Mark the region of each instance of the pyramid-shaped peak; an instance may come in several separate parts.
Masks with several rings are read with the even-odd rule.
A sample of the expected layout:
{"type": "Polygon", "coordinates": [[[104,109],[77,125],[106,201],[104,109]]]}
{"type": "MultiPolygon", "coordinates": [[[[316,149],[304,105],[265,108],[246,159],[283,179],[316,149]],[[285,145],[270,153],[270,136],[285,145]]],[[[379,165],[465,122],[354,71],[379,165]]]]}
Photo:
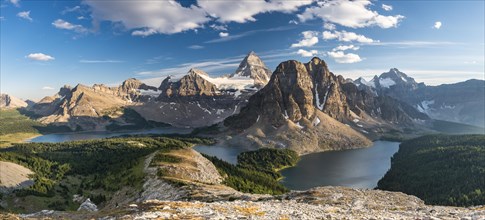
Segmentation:
{"type": "Polygon", "coordinates": [[[199,69],[193,68],[191,68],[188,72],[188,74],[194,74],[208,76],[208,75],[209,74],[204,71],[199,69]]]}
{"type": "Polygon", "coordinates": [[[240,63],[238,68],[232,76],[232,77],[236,76],[249,77],[253,79],[254,79],[255,85],[259,87],[263,87],[269,80],[271,75],[271,71],[267,68],[263,61],[258,57],[254,51],[251,51],[240,63]]]}
{"type": "Polygon", "coordinates": [[[247,55],[248,56],[257,56],[257,55],[254,51],[250,51],[247,55]]]}

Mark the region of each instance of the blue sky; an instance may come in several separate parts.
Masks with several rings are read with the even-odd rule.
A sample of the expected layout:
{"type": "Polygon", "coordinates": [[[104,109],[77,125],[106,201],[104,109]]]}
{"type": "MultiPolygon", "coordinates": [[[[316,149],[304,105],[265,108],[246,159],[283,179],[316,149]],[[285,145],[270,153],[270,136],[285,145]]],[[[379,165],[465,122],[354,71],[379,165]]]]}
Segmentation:
{"type": "Polygon", "coordinates": [[[432,85],[462,81],[472,78],[484,79],[485,36],[484,32],[485,6],[483,1],[330,1],[322,2],[311,0],[292,1],[276,0],[251,0],[229,1],[207,0],[181,1],[162,0],[156,1],[117,1],[95,0],[71,1],[44,1],[2,0],[0,19],[1,45],[0,91],[22,98],[37,100],[47,95],[52,95],[64,84],[75,85],[79,83],[90,85],[96,83],[115,85],[128,78],[136,77],[156,86],[165,75],[186,73],[191,67],[197,67],[214,76],[233,72],[248,51],[255,51],[272,71],[281,62],[292,58],[306,63],[313,56],[318,56],[325,60],[333,72],[351,78],[362,76],[369,78],[395,67],[421,82],[432,85]]]}

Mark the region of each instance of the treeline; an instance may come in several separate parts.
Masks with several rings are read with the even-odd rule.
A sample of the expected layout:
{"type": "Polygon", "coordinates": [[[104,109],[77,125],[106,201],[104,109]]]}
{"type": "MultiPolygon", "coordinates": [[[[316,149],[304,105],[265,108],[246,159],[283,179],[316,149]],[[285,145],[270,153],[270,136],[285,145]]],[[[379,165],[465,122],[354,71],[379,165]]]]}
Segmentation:
{"type": "Polygon", "coordinates": [[[263,148],[256,151],[250,151],[239,154],[237,158],[238,166],[249,169],[254,170],[262,171],[271,175],[275,178],[278,179],[282,177],[280,173],[277,171],[283,168],[293,166],[298,162],[299,158],[298,154],[295,151],[287,149],[279,149],[263,148]]]}
{"type": "Polygon", "coordinates": [[[18,110],[0,110],[0,135],[10,134],[15,133],[38,133],[38,129],[34,128],[37,126],[42,126],[42,124],[31,119],[26,116],[22,115],[18,110]]]}
{"type": "Polygon", "coordinates": [[[295,165],[299,158],[296,152],[290,150],[268,149],[260,149],[256,151],[244,152],[238,156],[238,164],[234,165],[212,156],[204,155],[207,158],[216,166],[221,175],[225,178],[223,182],[224,184],[242,192],[262,194],[269,194],[276,195],[288,192],[288,189],[278,182],[278,179],[282,176],[277,171],[278,169],[289,166],[295,165]]]}
{"type": "Polygon", "coordinates": [[[427,204],[440,205],[466,206],[481,205],[485,205],[485,135],[434,135],[430,136],[426,136],[403,142],[400,146],[399,151],[391,158],[391,168],[386,174],[378,183],[378,188],[393,191],[399,191],[416,196],[424,200],[427,204]]]}

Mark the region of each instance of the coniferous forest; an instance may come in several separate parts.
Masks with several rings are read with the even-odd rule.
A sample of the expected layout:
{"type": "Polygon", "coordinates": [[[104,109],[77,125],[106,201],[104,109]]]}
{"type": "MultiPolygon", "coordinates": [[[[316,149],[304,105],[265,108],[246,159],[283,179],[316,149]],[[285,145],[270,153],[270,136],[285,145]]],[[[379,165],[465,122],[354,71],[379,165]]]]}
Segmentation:
{"type": "Polygon", "coordinates": [[[485,204],[485,135],[434,135],[430,136],[425,136],[404,142],[400,146],[399,151],[391,158],[391,168],[386,174],[378,183],[378,189],[405,192],[403,193],[414,195],[422,199],[428,204],[439,205],[468,206],[481,205],[485,204]]]}

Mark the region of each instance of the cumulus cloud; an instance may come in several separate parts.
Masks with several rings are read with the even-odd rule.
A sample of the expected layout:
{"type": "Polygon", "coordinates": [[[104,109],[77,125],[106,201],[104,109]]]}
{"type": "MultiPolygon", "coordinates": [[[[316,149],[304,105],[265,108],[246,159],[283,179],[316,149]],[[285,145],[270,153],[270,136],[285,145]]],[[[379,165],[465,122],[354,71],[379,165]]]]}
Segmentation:
{"type": "Polygon", "coordinates": [[[318,53],[318,51],[316,50],[310,50],[308,51],[303,49],[299,49],[296,53],[302,56],[303,57],[312,57],[317,55],[318,53]]]}
{"type": "Polygon", "coordinates": [[[332,31],[334,32],[328,31],[324,31],[322,34],[324,40],[329,40],[336,39],[339,41],[347,42],[356,41],[362,43],[368,43],[379,42],[374,40],[363,35],[360,35],[353,32],[341,31],[332,31]]]}
{"type": "Polygon", "coordinates": [[[382,4],[382,9],[386,11],[390,11],[394,9],[393,8],[391,5],[382,4]]]}
{"type": "Polygon", "coordinates": [[[10,4],[11,3],[17,7],[21,6],[20,5],[19,2],[21,1],[19,0],[10,0],[10,4]]]}
{"type": "Polygon", "coordinates": [[[23,19],[30,20],[28,21],[33,21],[33,20],[30,16],[30,12],[32,11],[23,11],[18,13],[17,12],[17,16],[23,19]]]}
{"type": "MultiPolygon", "coordinates": [[[[122,24],[127,30],[133,30],[132,36],[146,36],[154,34],[171,34],[201,28],[207,23],[211,21],[215,21],[221,23],[227,23],[232,22],[243,23],[256,20],[254,16],[261,13],[278,12],[287,13],[294,12],[303,6],[310,4],[316,0],[249,0],[227,1],[197,0],[197,3],[186,7],[174,0],[152,1],[112,1],[84,0],[83,2],[91,8],[91,16],[94,21],[109,21],[122,24]]],[[[219,25],[213,24],[209,26],[215,30],[222,31],[228,30],[225,25],[219,25]]]]}
{"type": "Polygon", "coordinates": [[[319,18],[325,21],[335,23],[347,27],[356,28],[360,28],[372,26],[378,26],[382,28],[387,28],[396,27],[403,18],[405,17],[401,15],[389,16],[384,16],[375,11],[371,11],[368,7],[373,3],[369,0],[350,1],[342,0],[335,0],[333,1],[329,1],[319,2],[317,6],[313,6],[305,9],[304,12],[298,15],[301,22],[305,22],[305,21],[319,18]]]}
{"type": "Polygon", "coordinates": [[[326,22],[325,22],[323,26],[325,28],[323,29],[330,30],[335,30],[336,28],[335,24],[330,23],[326,22]]]}
{"type": "Polygon", "coordinates": [[[132,36],[146,36],[159,33],[164,34],[171,34],[199,28],[205,23],[211,20],[203,9],[194,5],[185,7],[176,1],[172,0],[156,1],[108,1],[86,0],[83,2],[91,7],[93,20],[102,21],[120,22],[126,28],[130,30],[138,29],[132,32],[132,36]]]}
{"type": "Polygon", "coordinates": [[[26,58],[37,61],[50,61],[55,59],[55,58],[49,55],[48,55],[41,53],[32,53],[28,55],[27,54],[26,58]]]}
{"type": "Polygon", "coordinates": [[[362,60],[359,55],[353,53],[349,53],[345,54],[344,51],[332,51],[327,53],[329,56],[335,60],[335,62],[340,63],[354,63],[362,61],[362,60]]]}
{"type": "Polygon", "coordinates": [[[318,43],[318,32],[312,31],[305,31],[301,33],[303,37],[298,43],[295,43],[290,46],[292,47],[310,47],[318,43]]]}
{"type": "Polygon", "coordinates": [[[203,49],[204,47],[205,46],[197,45],[192,45],[187,48],[192,49],[203,49]]]}
{"type": "Polygon", "coordinates": [[[360,48],[360,47],[352,45],[341,45],[333,49],[333,51],[339,51],[352,50],[356,51],[354,50],[359,50],[360,48]]]}
{"type": "Polygon", "coordinates": [[[256,21],[254,16],[261,13],[274,12],[282,12],[287,13],[296,11],[299,7],[311,4],[314,0],[296,0],[292,1],[282,0],[249,0],[227,1],[202,0],[198,0],[198,5],[202,8],[212,17],[223,23],[231,22],[244,23],[250,21],[256,21]]]}
{"type": "Polygon", "coordinates": [[[58,19],[53,22],[52,21],[52,25],[58,29],[70,30],[79,33],[86,33],[88,30],[81,25],[76,25],[68,22],[61,19],[58,19]]]}
{"type": "Polygon", "coordinates": [[[54,90],[54,88],[49,86],[46,86],[42,87],[42,90],[54,90]]]}
{"type": "Polygon", "coordinates": [[[438,21],[436,21],[433,27],[435,29],[440,29],[442,25],[442,22],[438,21]]]}
{"type": "Polygon", "coordinates": [[[229,35],[229,33],[225,32],[220,32],[219,35],[221,38],[228,37],[229,35]]]}

